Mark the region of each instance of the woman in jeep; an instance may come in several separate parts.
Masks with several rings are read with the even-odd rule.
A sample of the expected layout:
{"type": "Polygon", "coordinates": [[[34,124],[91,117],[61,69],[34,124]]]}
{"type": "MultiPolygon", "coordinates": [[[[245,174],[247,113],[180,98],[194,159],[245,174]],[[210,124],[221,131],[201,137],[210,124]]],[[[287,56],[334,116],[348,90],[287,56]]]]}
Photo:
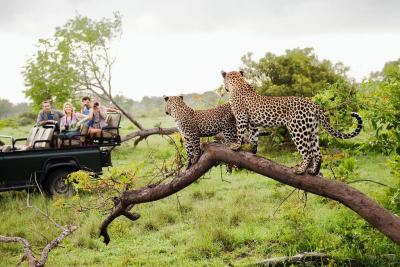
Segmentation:
{"type": "Polygon", "coordinates": [[[61,118],[60,123],[60,129],[61,133],[59,134],[59,138],[62,139],[66,139],[80,134],[78,124],[77,126],[78,120],[78,114],[74,112],[74,109],[72,103],[68,102],[66,102],[63,107],[64,116],[61,118]]]}

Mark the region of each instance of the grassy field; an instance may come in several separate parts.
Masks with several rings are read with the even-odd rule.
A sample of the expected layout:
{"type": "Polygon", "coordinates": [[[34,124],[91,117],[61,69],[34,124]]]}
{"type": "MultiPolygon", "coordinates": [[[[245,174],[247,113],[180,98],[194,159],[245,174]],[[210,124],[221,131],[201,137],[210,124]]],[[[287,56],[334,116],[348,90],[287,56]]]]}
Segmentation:
{"type": "MultiPolygon", "coordinates": [[[[98,226],[105,216],[98,211],[76,212],[73,208],[59,207],[55,200],[43,198],[38,193],[31,198],[31,203],[48,212],[54,219],[63,224],[74,223],[80,228],[58,248],[50,254],[48,266],[239,266],[250,265],[269,257],[292,255],[306,251],[324,252],[335,257],[330,266],[349,266],[348,259],[354,259],[364,266],[400,266],[400,248],[366,223],[350,210],[336,202],[309,194],[306,204],[302,199],[303,192],[295,192],[280,206],[282,202],[293,189],[256,174],[243,170],[227,174],[224,167],[217,167],[197,182],[175,195],[157,202],[144,204],[134,208],[142,216],[138,221],[132,222],[120,217],[110,226],[111,243],[106,247],[97,236],[98,226]]],[[[58,235],[59,230],[34,210],[26,207],[26,192],[10,192],[0,194],[0,234],[22,236],[30,240],[37,253],[47,242],[58,235]]],[[[164,137],[152,137],[135,148],[129,143],[124,144],[113,152],[113,163],[118,166],[130,164],[134,161],[143,161],[151,157],[159,161],[173,156],[173,148],[164,137]]],[[[358,176],[391,185],[395,183],[388,165],[388,158],[379,154],[359,153],[355,156],[358,176]]],[[[21,246],[13,244],[0,244],[0,266],[16,265],[21,255],[21,246]]],[[[384,205],[388,204],[386,188],[372,183],[356,183],[352,184],[384,205]]],[[[298,154],[288,150],[278,152],[261,150],[260,154],[283,164],[293,165],[299,161],[298,154]]],[[[173,121],[164,117],[154,118],[140,118],[147,128],[163,122],[162,126],[172,126],[173,121]]],[[[24,136],[29,127],[21,129],[1,129],[2,133],[24,136]]],[[[82,195],[82,201],[89,201],[96,196],[82,195]]],[[[124,123],[123,133],[134,130],[124,123]]],[[[331,173],[326,169],[322,169],[323,174],[331,173]]]]}

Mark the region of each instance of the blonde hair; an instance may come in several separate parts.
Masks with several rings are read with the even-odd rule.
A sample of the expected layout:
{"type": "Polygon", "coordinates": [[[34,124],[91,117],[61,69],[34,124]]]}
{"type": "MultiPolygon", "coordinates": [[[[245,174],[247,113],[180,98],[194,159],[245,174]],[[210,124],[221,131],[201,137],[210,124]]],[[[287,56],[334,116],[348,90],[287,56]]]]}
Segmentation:
{"type": "Polygon", "coordinates": [[[63,106],[63,110],[64,114],[66,114],[65,111],[66,106],[69,105],[70,106],[72,110],[71,109],[71,113],[74,113],[75,110],[73,104],[70,102],[65,102],[63,106]]]}

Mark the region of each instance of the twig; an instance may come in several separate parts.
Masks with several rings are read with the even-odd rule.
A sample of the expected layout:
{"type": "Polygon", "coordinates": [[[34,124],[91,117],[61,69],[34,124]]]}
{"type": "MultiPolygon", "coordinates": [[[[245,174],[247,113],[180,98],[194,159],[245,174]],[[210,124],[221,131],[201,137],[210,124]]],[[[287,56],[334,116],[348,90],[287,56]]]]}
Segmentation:
{"type": "Polygon", "coordinates": [[[380,182],[375,181],[367,179],[360,179],[356,180],[353,180],[346,183],[349,184],[361,182],[369,182],[377,184],[383,186],[393,189],[397,189],[393,187],[380,182]]]}
{"type": "Polygon", "coordinates": [[[276,213],[287,199],[298,189],[296,188],[292,190],[283,200],[283,201],[280,202],[278,206],[273,213],[272,217],[273,216],[274,217],[276,213]]]}
{"type": "Polygon", "coordinates": [[[230,182],[232,181],[225,180],[223,177],[222,164],[219,165],[220,169],[220,177],[222,182],[232,183],[230,182]]]}

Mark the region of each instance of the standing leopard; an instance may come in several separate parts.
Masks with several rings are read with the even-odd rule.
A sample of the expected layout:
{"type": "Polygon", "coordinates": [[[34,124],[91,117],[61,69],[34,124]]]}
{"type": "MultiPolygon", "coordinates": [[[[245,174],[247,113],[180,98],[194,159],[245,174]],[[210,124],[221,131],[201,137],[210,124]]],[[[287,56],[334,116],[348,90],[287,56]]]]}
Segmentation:
{"type": "MultiPolygon", "coordinates": [[[[223,71],[221,73],[224,79],[225,90],[230,92],[230,97],[229,102],[237,123],[237,129],[238,139],[237,143],[231,145],[231,149],[238,151],[243,143],[243,139],[246,129],[255,132],[254,128],[284,126],[288,129],[290,135],[303,159],[302,163],[295,167],[295,173],[300,174],[304,174],[308,168],[308,173],[314,175],[318,174],[320,169],[322,158],[319,147],[318,127],[319,123],[334,137],[344,139],[348,139],[357,136],[360,132],[362,128],[362,118],[353,111],[351,115],[357,119],[358,123],[357,127],[353,132],[345,134],[336,131],[329,123],[321,107],[305,98],[299,97],[281,97],[263,96],[259,94],[246,82],[242,71],[238,72],[234,71],[227,73],[223,71]]],[[[255,146],[257,142],[257,136],[252,138],[255,146]]]]}
{"type": "Polygon", "coordinates": [[[166,114],[171,116],[175,119],[176,125],[182,136],[185,143],[185,147],[188,159],[188,169],[192,164],[196,163],[201,154],[200,145],[200,137],[209,137],[222,133],[226,142],[231,143],[237,143],[236,121],[228,102],[215,108],[204,110],[194,110],[185,104],[182,96],[173,96],[169,97],[165,96],[164,98],[166,102],[165,110],[166,114]]]}

